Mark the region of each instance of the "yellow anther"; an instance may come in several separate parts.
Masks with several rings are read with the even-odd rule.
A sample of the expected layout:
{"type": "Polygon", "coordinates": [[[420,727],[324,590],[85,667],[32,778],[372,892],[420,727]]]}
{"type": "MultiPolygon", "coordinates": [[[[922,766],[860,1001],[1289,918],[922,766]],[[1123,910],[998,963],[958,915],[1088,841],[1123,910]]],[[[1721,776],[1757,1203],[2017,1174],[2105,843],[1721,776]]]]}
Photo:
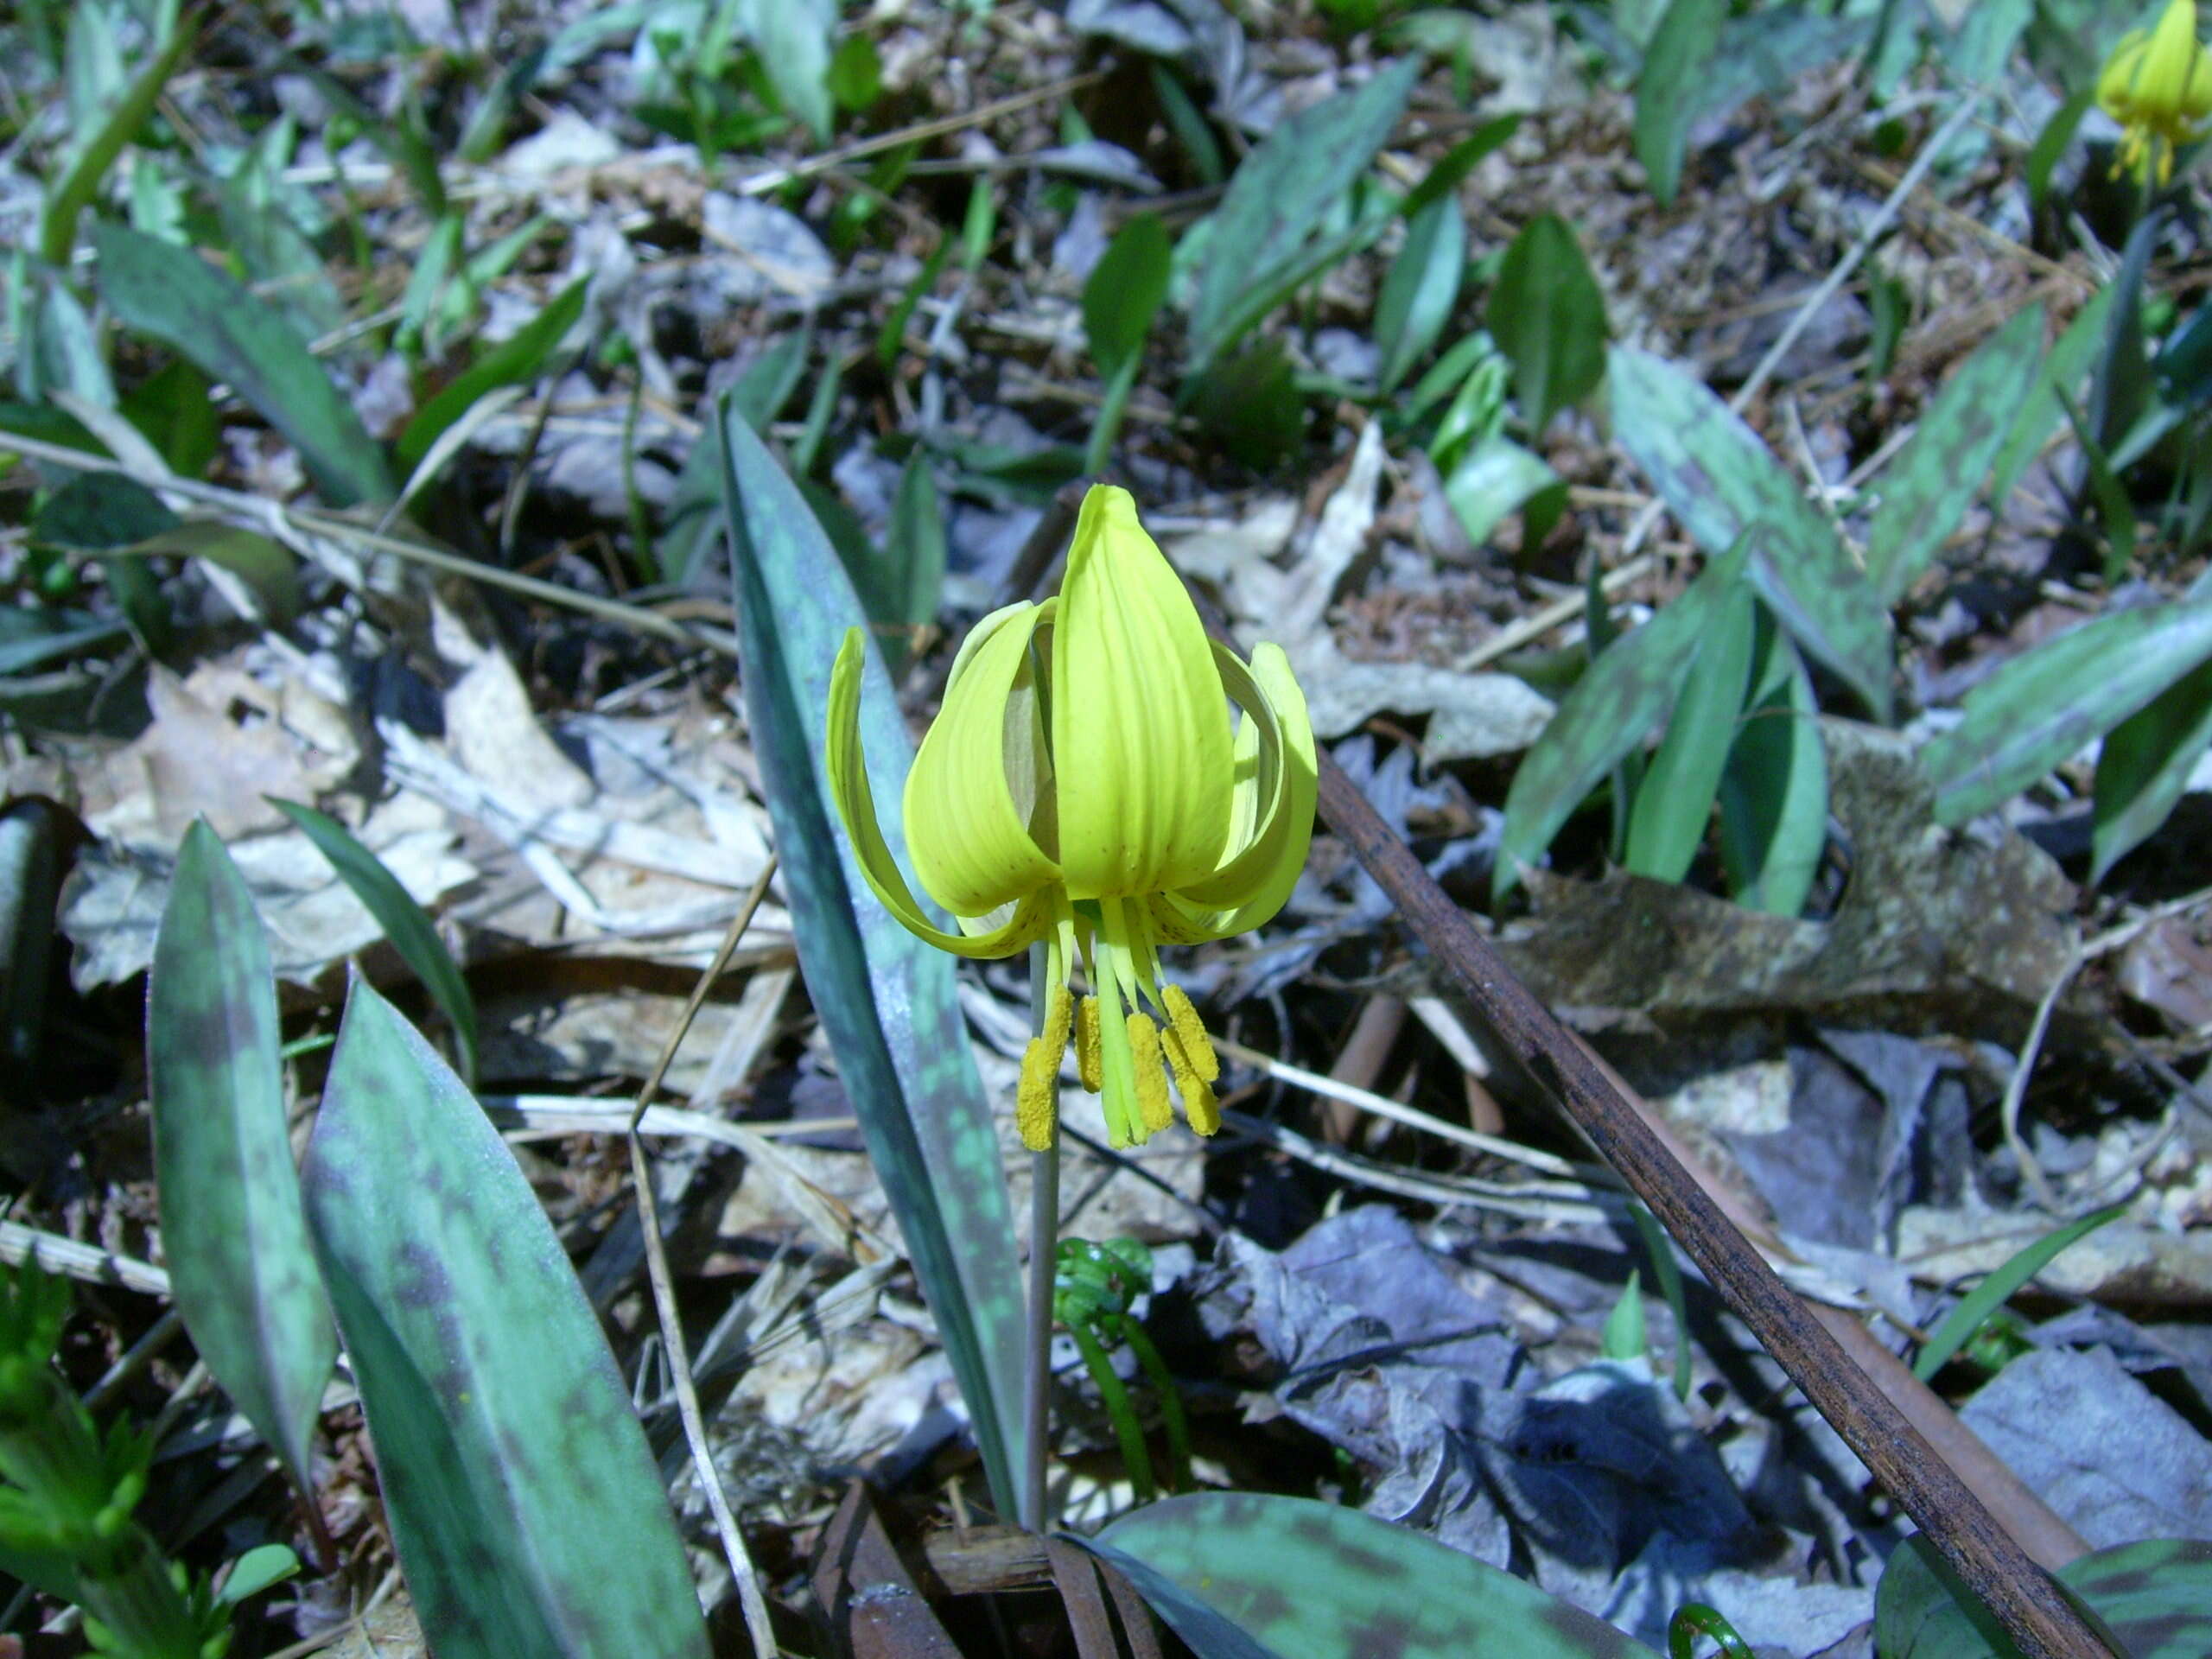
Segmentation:
{"type": "Polygon", "coordinates": [[[1133,1009],[1127,1016],[1126,1027],[1135,1068],[1135,1091],[1142,1124],[1147,1135],[1166,1128],[1173,1122],[1159,1030],[1148,1015],[1133,1009]]]}
{"type": "Polygon", "coordinates": [[[1049,991],[1041,1039],[1057,1058],[1066,1051],[1071,1032],[1074,1000],[1066,983],[1061,982],[1053,985],[1049,991]]]}
{"type": "Polygon", "coordinates": [[[1219,1077],[1219,1065],[1200,1018],[1183,989],[1170,982],[1161,988],[1161,1000],[1169,1018],[1173,1040],[1182,1050],[1185,1064],[1207,1084],[1215,1081],[1219,1077]]]}
{"type": "Polygon", "coordinates": [[[1222,1121],[1219,1104],[1211,1085],[1195,1076],[1178,1078],[1186,1120],[1193,1132],[1204,1136],[1211,1136],[1219,1130],[1222,1121]]]}
{"type": "Polygon", "coordinates": [[[1084,997],[1076,1009],[1074,1021],[1075,1044],[1081,1084],[1089,1093],[1098,1094],[1103,1088],[1099,1000],[1092,995],[1084,997]]]}
{"type": "Polygon", "coordinates": [[[1022,1060],[1017,1095],[1017,1123],[1024,1145],[1032,1151],[1046,1151],[1053,1143],[1057,1130],[1058,1070],[1065,1046],[1064,1033],[1061,1043],[1055,1047],[1043,1036],[1030,1039],[1022,1060]]]}
{"type": "Polygon", "coordinates": [[[1164,1034],[1164,1045],[1170,1068],[1173,1073],[1176,1089],[1183,1102],[1185,1116],[1192,1129],[1201,1135],[1212,1135],[1221,1126],[1219,1105],[1209,1082],[1195,1071],[1188,1062],[1187,1052],[1178,1033],[1172,1029],[1164,1034]]]}

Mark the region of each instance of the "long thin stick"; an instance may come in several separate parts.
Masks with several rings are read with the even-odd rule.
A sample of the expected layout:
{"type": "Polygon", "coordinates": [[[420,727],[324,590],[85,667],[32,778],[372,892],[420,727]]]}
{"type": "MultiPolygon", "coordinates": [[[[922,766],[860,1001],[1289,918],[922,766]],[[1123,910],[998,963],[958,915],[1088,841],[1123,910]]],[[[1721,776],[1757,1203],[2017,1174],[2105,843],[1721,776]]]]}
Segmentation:
{"type": "Polygon", "coordinates": [[[704,996],[726,965],[764,899],[778,864],[772,854],[731,925],[715,959],[697,981],[683,1015],[668,1037],[652,1071],[639,1091],[630,1122],[627,1145],[650,1282],[686,1439],[700,1487],[707,1499],[740,1599],[748,1632],[757,1659],[772,1659],[779,1652],[765,1597],[711,1453],[662,1234],[651,1163],[639,1126],[704,996]]]}
{"type": "Polygon", "coordinates": [[[1325,750],[1320,753],[1319,808],[1322,817],[1395,901],[1409,926],[1537,1084],[1557,1099],[1632,1189],[1648,1205],[1766,1349],[2031,1659],[2110,1659],[2109,1652],[2040,1567],[1798,1298],[1792,1294],[1569,1033],[1510,969],[1325,750]]]}

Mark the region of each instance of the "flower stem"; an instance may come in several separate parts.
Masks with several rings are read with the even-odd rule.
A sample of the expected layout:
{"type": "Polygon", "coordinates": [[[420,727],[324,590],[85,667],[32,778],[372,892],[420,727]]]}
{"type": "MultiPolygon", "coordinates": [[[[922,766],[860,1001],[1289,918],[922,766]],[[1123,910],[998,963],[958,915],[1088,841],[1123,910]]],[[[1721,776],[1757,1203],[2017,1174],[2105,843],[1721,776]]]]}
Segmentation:
{"type": "Polygon", "coordinates": [[[1049,1414],[1050,1360],[1058,1221],[1059,1151],[1057,1134],[1049,1147],[1032,1154],[1032,1207],[1028,1312],[1028,1355],[1024,1421],[1025,1454],[1020,1522],[1026,1529],[1041,1534],[1046,1525],[1047,1436],[1049,1414]]]}

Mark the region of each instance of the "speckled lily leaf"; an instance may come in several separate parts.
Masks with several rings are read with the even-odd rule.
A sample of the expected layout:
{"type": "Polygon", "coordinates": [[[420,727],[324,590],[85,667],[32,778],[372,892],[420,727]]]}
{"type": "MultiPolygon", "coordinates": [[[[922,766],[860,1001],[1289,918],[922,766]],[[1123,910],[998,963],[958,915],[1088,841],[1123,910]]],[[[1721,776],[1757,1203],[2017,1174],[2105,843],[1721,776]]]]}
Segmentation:
{"type": "Polygon", "coordinates": [[[213,830],[196,821],[182,842],[149,967],[147,1049],[162,1243],[176,1305],[208,1370],[284,1463],[296,1485],[309,1491],[309,1445],[336,1352],[336,1337],[302,1210],[280,1069],[278,1012],[269,947],[248,888],[213,830]]]}
{"type": "Polygon", "coordinates": [[[652,1458],[606,1342],[548,1218],[498,1132],[435,1051],[372,988],[357,981],[350,997],[303,1176],[307,1215],[373,1440],[382,1493],[410,1590],[441,1659],[542,1659],[626,1653],[705,1657],[709,1649],[695,1592],[652,1458]]]}
{"type": "Polygon", "coordinates": [[[334,507],[388,499],[392,491],[381,452],[321,364],[291,335],[272,307],[209,265],[196,251],[105,222],[94,232],[99,295],[125,327],[162,340],[233,390],[294,443],[323,499],[334,507]]]}
{"type": "Polygon", "coordinates": [[[1669,715],[1705,633],[1718,610],[1741,584],[1748,546],[1743,542],[1709,565],[1687,591],[1642,627],[1611,644],[1592,663],[1522,761],[1509,792],[1494,886],[1501,896],[1511,890],[1523,866],[1534,864],[1577,807],[1622,760],[1637,749],[1669,715]]]}
{"type": "Polygon", "coordinates": [[[1284,120],[1238,165],[1216,213],[1189,322],[1187,369],[1193,378],[1300,283],[1317,274],[1314,255],[1350,251],[1350,243],[1317,234],[1330,211],[1351,187],[1390,134],[1420,73],[1420,59],[1411,55],[1382,67],[1361,86],[1333,96],[1284,120]]]}
{"type": "MultiPolygon", "coordinates": [[[[2094,1552],[2060,1569],[2057,1576],[2104,1625],[2129,1659],[2199,1659],[2212,1649],[2212,1543],[2194,1540],[2145,1541],[2094,1552]]],[[[1948,1572],[1921,1538],[1915,1535],[1892,1556],[1878,1589],[1874,1643],[1880,1659],[2017,1659],[2018,1649],[1961,1588],[1954,1595],[1948,1572]]]]}
{"type": "MultiPolygon", "coordinates": [[[[869,894],[841,829],[823,770],[830,674],[845,630],[865,619],[840,560],[798,492],[744,422],[724,417],[724,478],[748,719],[765,784],[804,976],[970,1413],[996,1504],[1010,1515],[1018,1484],[1022,1309],[1013,1224],[992,1114],[969,1051],[950,959],[906,933],[869,894]]],[[[906,855],[897,809],[913,751],[879,653],[868,653],[860,717],[882,828],[895,853],[906,855]]]]}
{"type": "Polygon", "coordinates": [[[2043,313],[2040,305],[2028,307],[1983,344],[1942,388],[1879,483],[1880,503],[1866,531],[1867,574],[1885,601],[1894,601],[1917,578],[1961,520],[2012,429],[2012,423],[2034,387],[2042,358],[2043,313]]]}
{"type": "Polygon", "coordinates": [[[2024,652],[1967,695],[1960,724],[1928,744],[1923,763],[1936,785],[1935,811],[1939,823],[1954,825],[1993,809],[2153,702],[2163,691],[2212,658],[2212,598],[2106,614],[2024,652]]]}
{"type": "Polygon", "coordinates": [[[1205,1493],[1151,1503],[1110,1524],[1084,1546],[1120,1567],[1166,1621],[1205,1659],[1459,1659],[1486,1653],[1511,1654],[1517,1659],[1648,1659],[1652,1651],[1617,1630],[1529,1584],[1421,1535],[1354,1510],[1308,1500],[1250,1493],[1205,1493]]]}
{"type": "Polygon", "coordinates": [[[1709,553],[1718,553],[1756,527],[1750,572],[1759,593],[1799,645],[1845,679],[1885,721],[1891,709],[1892,631],[1880,596],[1790,474],[1725,403],[1675,365],[1649,353],[1618,347],[1610,355],[1608,372],[1618,440],[1695,541],[1709,553]]]}

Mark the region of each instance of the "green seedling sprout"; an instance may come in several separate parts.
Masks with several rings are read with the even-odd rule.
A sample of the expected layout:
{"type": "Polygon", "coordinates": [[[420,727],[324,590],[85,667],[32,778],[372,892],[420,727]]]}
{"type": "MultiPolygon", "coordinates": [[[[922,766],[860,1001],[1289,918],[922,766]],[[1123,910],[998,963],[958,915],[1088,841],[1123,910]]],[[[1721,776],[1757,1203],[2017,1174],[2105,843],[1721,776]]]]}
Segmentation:
{"type": "Polygon", "coordinates": [[[1172,1489],[1192,1490],[1187,1423],[1174,1382],[1154,1344],[1130,1311],[1135,1298],[1150,1288],[1153,1277],[1151,1253],[1141,1243],[1128,1237],[1103,1242],[1062,1240],[1056,1255],[1053,1316],[1071,1332],[1113,1422],[1137,1501],[1149,1503],[1156,1494],[1151,1458],[1125,1387],[1110,1363],[1110,1347],[1126,1344],[1158,1394],[1169,1446],[1172,1489]]]}

